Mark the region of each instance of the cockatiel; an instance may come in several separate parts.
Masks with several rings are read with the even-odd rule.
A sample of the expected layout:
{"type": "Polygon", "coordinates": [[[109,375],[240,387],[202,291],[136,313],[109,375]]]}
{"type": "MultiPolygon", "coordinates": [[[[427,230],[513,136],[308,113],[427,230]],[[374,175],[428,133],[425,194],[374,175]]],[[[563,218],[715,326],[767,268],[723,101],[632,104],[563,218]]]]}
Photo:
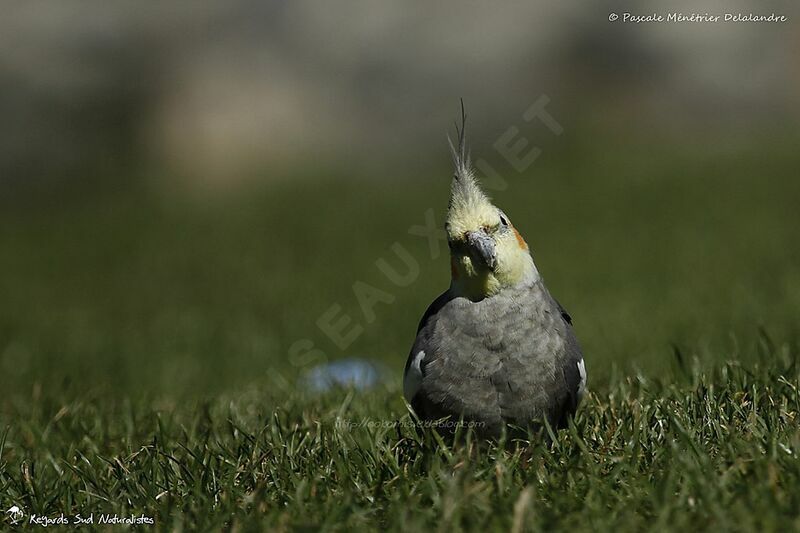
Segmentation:
{"type": "Polygon", "coordinates": [[[462,125],[458,128],[458,148],[450,144],[455,167],[446,224],[451,260],[451,283],[449,288],[432,303],[422,317],[404,372],[404,395],[418,417],[427,422],[449,417],[447,427],[461,420],[471,423],[480,435],[496,437],[509,425],[525,428],[539,428],[545,418],[552,427],[562,427],[575,411],[585,391],[586,372],[581,349],[574,333],[570,316],[549,293],[535,265],[527,244],[503,211],[493,205],[480,188],[474,176],[465,144],[464,128],[466,119],[462,106],[462,125]]]}

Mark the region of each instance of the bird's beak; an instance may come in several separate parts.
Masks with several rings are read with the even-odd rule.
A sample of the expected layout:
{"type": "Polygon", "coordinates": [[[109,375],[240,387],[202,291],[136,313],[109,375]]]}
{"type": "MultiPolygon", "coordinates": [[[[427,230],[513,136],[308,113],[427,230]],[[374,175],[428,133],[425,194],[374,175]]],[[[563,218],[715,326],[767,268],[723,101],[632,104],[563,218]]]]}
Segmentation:
{"type": "Polygon", "coordinates": [[[497,261],[495,243],[492,237],[481,231],[467,233],[467,242],[469,245],[471,256],[487,266],[491,271],[495,268],[497,261]]]}

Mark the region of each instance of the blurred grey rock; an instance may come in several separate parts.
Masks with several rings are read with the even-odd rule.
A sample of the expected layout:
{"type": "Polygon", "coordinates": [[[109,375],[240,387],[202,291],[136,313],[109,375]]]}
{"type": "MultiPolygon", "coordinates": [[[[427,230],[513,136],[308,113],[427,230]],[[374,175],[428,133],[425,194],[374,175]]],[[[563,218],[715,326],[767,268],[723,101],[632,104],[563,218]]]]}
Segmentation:
{"type": "Polygon", "coordinates": [[[302,378],[300,382],[301,388],[315,392],[324,392],[337,387],[352,387],[359,390],[365,390],[387,382],[388,378],[388,370],[382,365],[365,359],[349,358],[316,366],[309,370],[302,378]]]}

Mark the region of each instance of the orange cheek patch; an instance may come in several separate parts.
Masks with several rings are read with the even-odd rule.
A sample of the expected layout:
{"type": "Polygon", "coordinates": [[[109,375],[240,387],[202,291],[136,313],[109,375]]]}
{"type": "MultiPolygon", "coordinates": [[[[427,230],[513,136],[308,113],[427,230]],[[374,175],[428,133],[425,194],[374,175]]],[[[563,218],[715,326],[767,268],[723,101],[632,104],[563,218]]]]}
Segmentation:
{"type": "Polygon", "coordinates": [[[520,248],[523,249],[528,249],[528,245],[524,239],[516,229],[517,228],[512,228],[520,248]]]}

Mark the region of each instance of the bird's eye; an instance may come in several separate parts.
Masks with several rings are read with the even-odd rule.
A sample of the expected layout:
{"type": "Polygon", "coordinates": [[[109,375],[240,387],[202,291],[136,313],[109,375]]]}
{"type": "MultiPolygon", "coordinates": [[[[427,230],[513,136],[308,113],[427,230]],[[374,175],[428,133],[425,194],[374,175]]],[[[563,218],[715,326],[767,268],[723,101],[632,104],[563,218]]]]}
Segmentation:
{"type": "Polygon", "coordinates": [[[504,216],[502,215],[500,215],[500,220],[502,225],[504,226],[508,226],[508,222],[504,216]]]}

